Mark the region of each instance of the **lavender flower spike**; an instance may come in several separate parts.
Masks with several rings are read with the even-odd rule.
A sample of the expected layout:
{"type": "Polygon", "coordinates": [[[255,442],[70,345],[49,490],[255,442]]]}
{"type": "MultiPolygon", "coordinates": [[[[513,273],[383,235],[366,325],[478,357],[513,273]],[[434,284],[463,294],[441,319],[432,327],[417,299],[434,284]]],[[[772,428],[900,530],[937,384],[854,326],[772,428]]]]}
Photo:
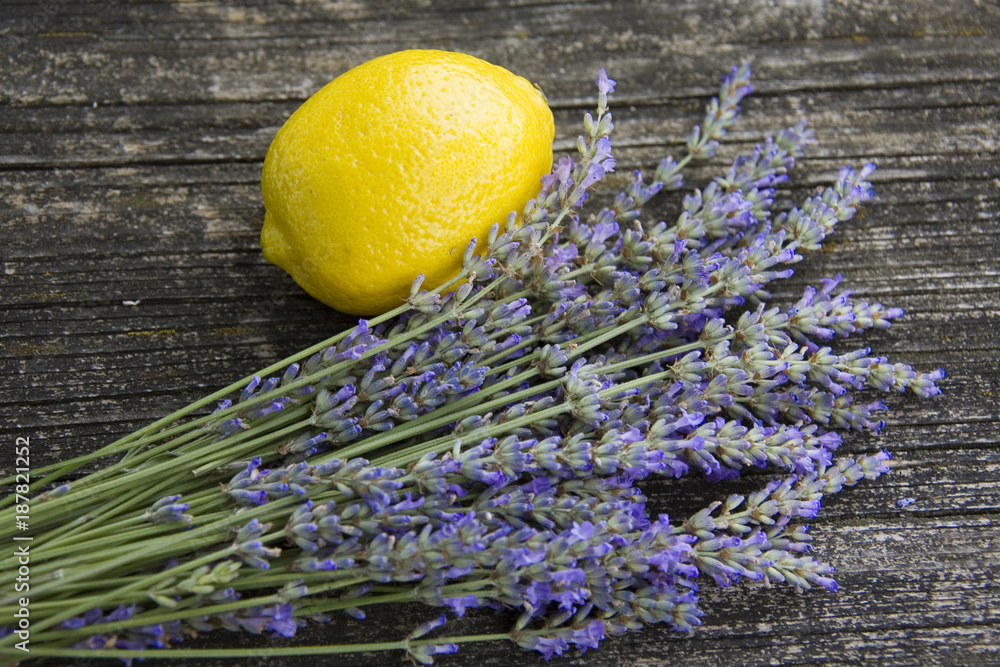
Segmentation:
{"type": "Polygon", "coordinates": [[[190,507],[185,503],[178,503],[182,495],[173,495],[162,498],[152,505],[150,509],[145,512],[145,519],[151,523],[167,523],[180,522],[189,523],[194,520],[192,515],[183,513],[190,507]]]}
{"type": "MultiPolygon", "coordinates": [[[[219,392],[217,412],[204,416],[199,402],[107,450],[128,455],[111,473],[54,488],[31,515],[31,528],[47,538],[31,555],[42,573],[66,573],[70,588],[56,588],[55,578],[32,589],[32,647],[102,651],[163,649],[188,637],[217,629],[292,637],[308,617],[323,623],[335,609],[361,620],[365,605],[408,599],[433,607],[438,616],[390,645],[423,665],[467,642],[506,637],[546,658],[596,649],[605,637],[657,624],[688,633],[701,623],[699,584],[730,586],[753,581],[836,591],[832,566],[813,556],[807,527],[826,496],[890,471],[888,453],[833,459],[850,429],[881,429],[886,402],[862,392],[906,392],[933,397],[945,372],[923,373],[875,354],[863,344],[843,351],[829,341],[888,326],[902,311],[854,298],[835,277],[811,288],[790,308],[768,305],[770,288],[871,197],[870,166],[842,169],[833,184],[789,211],[776,211],[779,189],[813,137],[801,122],[763,141],[674,205],[676,219],[659,222],[647,204],[659,193],[681,187],[684,166],[712,155],[731,127],[750,88],[747,65],[729,72],[679,159],[663,158],[651,183],[636,169],[596,212],[584,209],[595,188],[617,169],[608,102],[618,83],[599,70],[596,112],[586,115],[576,155],[557,158],[533,200],[490,228],[483,245],[467,240],[450,287],[426,289],[421,275],[393,315],[369,321],[219,392]],[[744,474],[742,492],[719,491],[719,499],[681,522],[651,513],[644,490],[651,487],[668,504],[671,482],[688,473],[722,486],[744,474]],[[456,637],[444,629],[450,616],[491,608],[516,612],[510,634],[456,637]],[[196,508],[199,527],[172,541],[170,532],[194,521],[188,507],[196,508]]],[[[0,626],[0,653],[9,653],[19,630],[0,626]]],[[[9,507],[0,532],[16,526],[9,507]]]]}

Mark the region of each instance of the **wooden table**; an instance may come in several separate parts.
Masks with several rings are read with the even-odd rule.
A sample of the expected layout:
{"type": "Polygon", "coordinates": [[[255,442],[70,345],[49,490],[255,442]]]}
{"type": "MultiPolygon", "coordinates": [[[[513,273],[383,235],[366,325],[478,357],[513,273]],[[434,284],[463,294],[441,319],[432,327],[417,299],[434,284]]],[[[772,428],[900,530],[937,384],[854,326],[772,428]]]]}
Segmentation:
{"type": "MultiPolygon", "coordinates": [[[[717,159],[692,173],[690,183],[704,183],[729,158],[780,128],[806,117],[819,140],[779,196],[785,204],[800,200],[847,163],[877,162],[876,199],[775,293],[778,302],[793,302],[803,285],[839,272],[859,295],[907,309],[906,319],[864,340],[878,351],[924,370],[945,366],[944,395],[928,401],[892,395],[889,425],[881,435],[849,437],[848,451],[888,448],[894,455],[895,473],[835,497],[814,525],[816,551],[835,564],[841,592],[703,586],[704,627],[690,637],[655,628],[615,639],[567,665],[773,665],[794,664],[970,665],[1000,663],[1000,438],[1000,321],[1000,168],[1000,12],[995,3],[973,1],[705,2],[490,2],[410,0],[227,4],[207,1],[143,3],[6,2],[0,12],[1,229],[0,468],[10,471],[14,439],[30,436],[34,466],[89,451],[233,380],[345,328],[352,321],[311,300],[281,271],[261,258],[257,240],[263,214],[258,184],[263,155],[278,126],[308,95],[351,66],[400,48],[429,47],[469,52],[540,83],[556,114],[557,151],[568,151],[595,96],[594,77],[602,65],[620,83],[613,99],[619,174],[652,166],[679,147],[730,64],[752,58],[757,91],[717,159]]],[[[402,607],[303,631],[298,642],[398,639],[429,614],[419,607],[402,607]]],[[[677,516],[727,492],[709,485],[660,483],[647,487],[654,505],[677,516]]],[[[439,664],[536,665],[538,657],[509,645],[470,646],[439,664]]],[[[187,645],[266,647],[290,642],[223,634],[187,645]]],[[[504,630],[512,618],[482,612],[460,621],[467,632],[504,630]]],[[[397,653],[331,659],[324,664],[398,664],[397,653]]],[[[678,213],[676,199],[659,208],[665,218],[678,213]]],[[[261,660],[252,664],[297,665],[305,660],[261,660]]]]}

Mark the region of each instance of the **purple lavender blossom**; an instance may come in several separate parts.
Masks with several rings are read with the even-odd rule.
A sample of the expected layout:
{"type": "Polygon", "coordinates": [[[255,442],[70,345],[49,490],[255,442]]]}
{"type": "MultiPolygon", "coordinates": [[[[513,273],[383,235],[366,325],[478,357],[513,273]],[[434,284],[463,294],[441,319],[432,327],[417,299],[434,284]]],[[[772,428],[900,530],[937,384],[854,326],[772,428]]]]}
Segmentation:
{"type": "MultiPolygon", "coordinates": [[[[587,115],[576,158],[559,158],[534,200],[489,231],[484,252],[474,239],[466,246],[458,281],[451,292],[423,289],[423,275],[413,280],[405,314],[380,324],[361,320],[353,330],[274,375],[255,376],[202,423],[205,439],[232,446],[244,460],[214,463],[199,472],[227,471],[220,497],[184,493],[192,506],[225,515],[217,562],[196,568],[174,561],[148,597],[160,607],[196,610],[179,621],[138,625],[112,635],[104,625],[141,619],[142,608],[109,605],[63,621],[63,631],[79,632],[78,648],[158,648],[215,627],[292,637],[313,605],[329,604],[358,619],[373,596],[404,592],[429,605],[462,617],[469,609],[508,608],[521,612],[510,638],[546,658],[595,649],[605,637],[657,623],[685,632],[700,624],[698,581],[728,586],[744,580],[837,590],[830,566],[810,556],[806,521],[816,517],[825,496],[889,472],[888,453],[833,459],[843,437],[836,430],[881,429],[882,400],[857,398],[862,389],[935,396],[944,371],[921,373],[860,348],[844,352],[829,341],[890,325],[903,311],[855,298],[836,277],[809,288],[791,308],[768,307],[769,289],[871,197],[871,165],[840,170],[834,183],[788,212],[773,211],[775,194],[813,136],[802,123],[769,138],[685,198],[676,221],[648,221],[643,206],[659,193],[681,187],[684,164],[713,156],[750,89],[748,66],[731,71],[686,143],[686,156],[661,160],[650,183],[636,170],[608,206],[587,217],[581,209],[593,187],[616,169],[607,99],[617,84],[600,70],[596,116],[587,115]],[[713,483],[736,479],[750,470],[779,475],[754,492],[732,495],[679,522],[650,514],[640,481],[700,474],[713,483]],[[233,608],[273,568],[290,576],[266,603],[233,608]],[[252,451],[245,443],[274,432],[281,441],[252,451]],[[340,599],[315,595],[339,587],[340,599]]],[[[416,628],[405,641],[411,659],[425,664],[458,648],[447,640],[422,639],[447,623],[444,614],[416,628]]],[[[144,518],[155,524],[187,523],[188,503],[175,493],[154,501],[144,518]]]]}

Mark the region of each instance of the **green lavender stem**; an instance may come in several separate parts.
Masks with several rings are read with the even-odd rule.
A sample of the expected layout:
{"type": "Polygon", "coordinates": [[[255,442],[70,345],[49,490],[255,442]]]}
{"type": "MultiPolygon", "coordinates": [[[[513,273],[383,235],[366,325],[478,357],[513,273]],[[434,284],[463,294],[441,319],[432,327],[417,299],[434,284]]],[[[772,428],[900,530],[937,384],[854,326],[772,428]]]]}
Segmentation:
{"type": "MultiPolygon", "coordinates": [[[[373,452],[410,437],[414,437],[473,414],[478,414],[556,388],[561,385],[561,380],[554,380],[484,403],[482,396],[474,396],[455,403],[440,417],[436,411],[427,415],[428,419],[414,421],[369,438],[328,455],[325,458],[348,458],[373,452]]],[[[102,550],[118,544],[127,545],[131,538],[143,538],[160,533],[172,532],[170,527],[142,527],[139,534],[122,535],[117,529],[125,526],[106,523],[108,516],[103,522],[95,522],[101,534],[111,534],[86,544],[99,545],[102,550]]],[[[455,440],[453,436],[443,436],[414,449],[386,456],[374,462],[380,465],[401,465],[429,451],[449,451],[455,440]]],[[[703,347],[704,343],[695,342],[602,367],[603,372],[611,373],[703,347]]],[[[40,555],[45,558],[71,554],[80,546],[81,535],[74,534],[72,540],[61,538],[56,529],[47,541],[43,540],[40,555]]],[[[571,355],[577,356],[642,323],[642,319],[637,319],[580,345],[571,355]]],[[[534,413],[517,421],[494,426],[475,435],[479,439],[503,434],[518,426],[529,424],[542,416],[534,413]]],[[[212,521],[212,517],[203,515],[206,510],[226,503],[213,491],[204,490],[188,498],[195,508],[200,500],[213,498],[211,505],[199,508],[200,522],[212,521]]],[[[490,394],[521,384],[524,380],[535,378],[537,370],[531,369],[491,388],[490,394]]],[[[635,386],[651,383],[657,379],[671,377],[668,371],[657,376],[642,378],[635,386]]],[[[564,406],[550,409],[552,416],[565,413],[570,408],[564,406]]],[[[269,442],[280,439],[280,430],[277,437],[263,436],[262,440],[269,442]]],[[[302,425],[294,424],[283,430],[294,432],[302,425]]],[[[116,487],[109,482],[108,491],[112,492],[116,487]]],[[[227,512],[221,512],[220,518],[228,516],[227,512]]],[[[83,549],[89,553],[97,553],[90,549],[83,549]]],[[[133,518],[124,523],[133,523],[133,518]]]]}
{"type": "MultiPolygon", "coordinates": [[[[158,650],[91,650],[87,652],[87,657],[132,658],[146,659],[163,658],[189,659],[224,658],[238,658],[251,659],[277,657],[316,655],[336,655],[363,652],[401,650],[406,651],[412,648],[452,643],[456,644],[505,640],[511,639],[511,633],[502,633],[458,636],[430,639],[407,640],[353,644],[249,649],[180,649],[158,650]]],[[[32,647],[32,654],[39,656],[75,658],[80,657],[80,650],[40,647],[32,647]]],[[[0,655],[23,657],[23,652],[0,648],[0,655]]],[[[531,634],[522,630],[520,634],[531,634]]]]}
{"type": "MultiPolygon", "coordinates": [[[[315,385],[347,374],[351,367],[379,353],[399,347],[455,317],[455,312],[444,312],[420,326],[362,354],[362,358],[322,368],[236,406],[171,425],[247,385],[251,375],[89,455],[41,469],[44,478],[32,484],[32,490],[103,456],[125,452],[125,458],[75,485],[72,493],[38,506],[32,522],[44,526],[53,524],[67,507],[77,510],[82,495],[97,514],[89,522],[76,524],[60,537],[56,528],[44,534],[49,538],[40,553],[48,558],[71,557],[42,565],[43,573],[74,563],[71,541],[91,553],[99,548],[105,555],[76,568],[57,584],[63,591],[80,589],[84,576],[98,576],[117,568],[132,569],[157,561],[178,546],[167,543],[172,527],[143,526],[140,517],[123,515],[140,509],[164,490],[194,492],[184,499],[197,510],[204,527],[183,533],[183,553],[214,545],[230,526],[249,519],[250,513],[235,519],[229,511],[210,511],[221,504],[218,492],[200,491],[202,484],[187,473],[176,474],[176,470],[192,470],[201,475],[239,458],[267,448],[311,425],[308,404],[253,422],[253,433],[238,433],[227,439],[221,456],[205,429],[255,405],[262,404],[308,384],[315,385]],[[127,478],[141,488],[115,503],[112,497],[127,478]],[[136,553],[127,553],[131,539],[141,538],[148,547],[136,553]],[[155,485],[143,484],[143,480],[158,479],[155,485]]],[[[326,459],[378,452],[463,418],[559,387],[561,380],[555,380],[483,403],[484,395],[458,400],[408,424],[320,457],[326,459]]],[[[75,598],[78,604],[34,623],[33,629],[52,639],[69,637],[45,629],[87,609],[114,604],[134,593],[140,597],[152,585],[228,555],[232,548],[214,551],[158,575],[136,575],[107,581],[110,591],[84,598],[75,598]]],[[[568,356],[574,359],[647,322],[641,317],[576,340],[568,356]]],[[[527,363],[528,368],[508,380],[491,384],[485,398],[537,377],[540,371],[529,366],[540,354],[535,352],[490,371],[494,375],[527,363]]],[[[403,465],[426,451],[445,451],[456,441],[452,434],[379,458],[403,465]]],[[[539,419],[568,412],[573,406],[564,405],[477,431],[475,437],[490,437],[539,419]]],[[[259,375],[271,374],[344,340],[347,331],[264,369],[259,375]]],[[[698,341],[653,355],[606,366],[602,371],[611,372],[704,346],[698,341]]],[[[257,513],[264,520],[286,516],[290,502],[274,501],[257,513]]],[[[671,370],[614,387],[616,393],[670,377],[671,370]]],[[[321,483],[305,497],[338,497],[338,492],[321,483]]],[[[267,579],[250,575],[239,583],[240,590],[269,583],[267,579]]],[[[472,297],[464,308],[485,297],[503,281],[501,277],[472,297]]],[[[545,235],[546,239],[572,209],[565,203],[545,235]]],[[[408,304],[371,321],[375,325],[411,309],[408,304]]],[[[233,603],[237,608],[274,601],[272,596],[233,603]]],[[[332,653],[372,649],[352,647],[323,647],[319,652],[332,653]]],[[[170,619],[170,615],[146,615],[130,625],[170,619]]],[[[38,595],[56,591],[57,581],[39,586],[38,595]]],[[[672,171],[679,172],[695,155],[693,149],[672,171]]],[[[101,630],[96,626],[76,631],[75,637],[101,630]]],[[[540,342],[533,336],[519,345],[526,348],[540,342]]],[[[583,278],[590,268],[585,266],[571,273],[583,278]]],[[[436,291],[443,291],[465,277],[461,275],[436,291]]],[[[576,169],[577,179],[586,171],[586,160],[576,169]]],[[[496,303],[510,302],[520,295],[507,295],[496,303]]],[[[280,534],[269,534],[263,541],[279,540],[280,534]]],[[[127,657],[128,651],[113,651],[115,657],[127,657]]],[[[198,608],[197,613],[209,613],[214,608],[198,608]]],[[[136,651],[144,657],[154,657],[152,652],[136,651]]],[[[707,132],[700,144],[705,145],[711,138],[707,132]]],[[[45,605],[58,610],[57,600],[45,605]]],[[[510,635],[490,635],[490,640],[510,635]]],[[[474,637],[453,641],[478,641],[474,637]]],[[[406,641],[392,645],[405,648],[406,641]]],[[[170,653],[181,658],[182,650],[170,653]]],[[[288,655],[308,654],[299,650],[288,655]]]]}

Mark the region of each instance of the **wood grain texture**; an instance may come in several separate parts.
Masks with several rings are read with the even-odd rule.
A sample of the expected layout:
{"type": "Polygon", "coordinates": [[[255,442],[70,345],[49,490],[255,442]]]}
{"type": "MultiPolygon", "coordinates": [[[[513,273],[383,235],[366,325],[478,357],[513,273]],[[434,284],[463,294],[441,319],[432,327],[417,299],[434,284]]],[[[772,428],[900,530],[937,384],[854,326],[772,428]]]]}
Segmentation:
{"type": "MultiPolygon", "coordinates": [[[[730,158],[772,132],[806,117],[819,139],[778,197],[786,207],[828,182],[842,163],[876,162],[876,200],[774,292],[777,302],[792,302],[806,285],[838,272],[858,295],[907,309],[907,318],[858,342],[923,370],[945,366],[944,395],[930,401],[890,396],[889,427],[879,436],[849,437],[847,451],[890,449],[896,473],[833,498],[814,525],[816,551],[838,567],[837,594],[748,586],[703,589],[704,626],[690,638],[656,628],[609,640],[599,650],[565,661],[577,665],[849,665],[872,659],[889,666],[1000,664],[1000,187],[1000,10],[994,2],[968,0],[619,2],[366,0],[311,2],[41,2],[5,2],[0,13],[0,261],[0,470],[10,470],[15,437],[31,436],[35,466],[88,451],[347,326],[352,321],[307,298],[282,271],[261,259],[257,239],[263,214],[258,182],[263,155],[276,129],[305,98],[336,75],[372,57],[402,48],[429,47],[465,51],[509,68],[542,85],[556,113],[557,149],[569,150],[596,92],[591,81],[601,66],[620,82],[613,100],[620,179],[633,168],[651,169],[665,154],[676,153],[729,65],[752,58],[757,90],[715,161],[694,170],[688,182],[702,184],[730,158]]],[[[393,640],[433,614],[414,606],[375,610],[365,622],[349,620],[305,629],[296,642],[393,640]]],[[[679,517],[728,492],[708,484],[649,483],[653,508],[679,517]]],[[[539,658],[508,645],[470,646],[439,664],[530,665],[539,658]]],[[[504,631],[513,618],[473,612],[457,623],[468,632],[504,631]]],[[[267,647],[289,642],[224,635],[190,642],[191,646],[267,647]]],[[[329,659],[323,665],[398,665],[398,653],[329,659]]],[[[665,219],[676,214],[680,202],[666,199],[654,211],[665,219]]],[[[258,660],[247,664],[294,665],[302,660],[258,660]]]]}

